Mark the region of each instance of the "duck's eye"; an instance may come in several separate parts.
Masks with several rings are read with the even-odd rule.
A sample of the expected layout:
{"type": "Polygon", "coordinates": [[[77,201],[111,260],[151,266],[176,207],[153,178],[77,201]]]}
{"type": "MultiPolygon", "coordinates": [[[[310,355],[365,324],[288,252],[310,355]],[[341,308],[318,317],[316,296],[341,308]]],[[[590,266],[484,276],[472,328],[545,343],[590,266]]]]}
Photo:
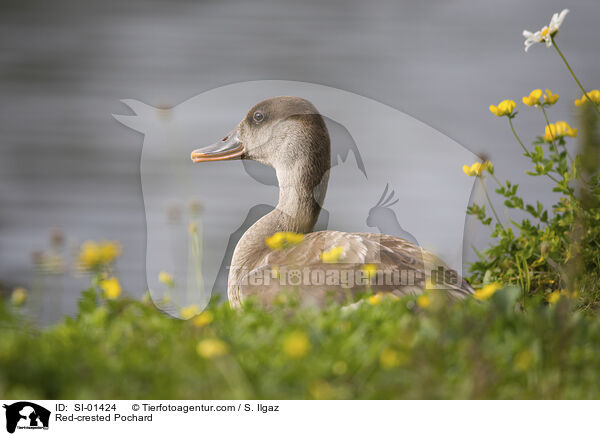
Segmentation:
{"type": "Polygon", "coordinates": [[[256,121],[258,123],[262,122],[264,120],[264,116],[263,113],[259,112],[255,112],[253,116],[254,121],[256,121]]]}

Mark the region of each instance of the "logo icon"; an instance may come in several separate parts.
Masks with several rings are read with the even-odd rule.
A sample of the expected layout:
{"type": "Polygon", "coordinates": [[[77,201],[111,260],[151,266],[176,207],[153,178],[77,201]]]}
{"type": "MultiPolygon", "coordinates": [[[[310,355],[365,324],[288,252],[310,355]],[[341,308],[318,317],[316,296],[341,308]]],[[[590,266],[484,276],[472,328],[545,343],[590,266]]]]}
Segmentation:
{"type": "Polygon", "coordinates": [[[22,401],[7,405],[2,405],[6,410],[6,428],[9,433],[14,433],[16,429],[48,429],[50,416],[51,412],[43,407],[31,402],[22,401]]]}

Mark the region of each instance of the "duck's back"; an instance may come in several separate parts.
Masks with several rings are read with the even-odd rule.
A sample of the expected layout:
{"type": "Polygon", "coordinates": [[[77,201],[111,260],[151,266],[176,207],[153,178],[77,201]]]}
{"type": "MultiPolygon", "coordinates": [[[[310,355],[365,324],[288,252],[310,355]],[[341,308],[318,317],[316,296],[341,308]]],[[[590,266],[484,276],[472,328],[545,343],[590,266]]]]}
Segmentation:
{"type": "Polygon", "coordinates": [[[398,237],[372,233],[348,233],[336,231],[320,231],[306,234],[299,244],[279,250],[270,250],[259,259],[252,269],[230,293],[243,298],[254,294],[263,304],[269,305],[281,291],[297,292],[301,300],[321,304],[332,298],[341,302],[347,301],[350,295],[357,292],[384,292],[396,295],[415,295],[432,288],[445,292],[451,298],[462,299],[474,292],[466,281],[437,257],[414,244],[398,237]]]}

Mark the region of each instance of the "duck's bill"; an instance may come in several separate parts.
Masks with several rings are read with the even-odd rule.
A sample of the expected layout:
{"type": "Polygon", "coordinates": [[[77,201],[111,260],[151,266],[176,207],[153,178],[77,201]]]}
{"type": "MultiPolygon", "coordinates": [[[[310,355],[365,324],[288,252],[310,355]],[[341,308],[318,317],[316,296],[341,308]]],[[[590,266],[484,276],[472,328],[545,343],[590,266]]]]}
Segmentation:
{"type": "Polygon", "coordinates": [[[194,150],[191,154],[191,158],[194,163],[212,161],[239,159],[245,151],[244,146],[238,136],[237,129],[231,132],[220,141],[212,145],[194,150]]]}

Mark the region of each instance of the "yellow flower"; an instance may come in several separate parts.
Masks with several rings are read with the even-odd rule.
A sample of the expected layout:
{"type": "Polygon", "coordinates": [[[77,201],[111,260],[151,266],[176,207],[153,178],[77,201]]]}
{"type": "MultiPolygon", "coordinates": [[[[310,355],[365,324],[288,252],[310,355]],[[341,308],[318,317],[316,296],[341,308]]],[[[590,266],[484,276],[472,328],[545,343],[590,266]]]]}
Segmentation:
{"type": "Polygon", "coordinates": [[[296,359],[304,357],[309,351],[311,347],[310,341],[305,333],[301,331],[295,331],[288,334],[285,338],[283,344],[283,350],[285,355],[292,358],[296,359]]]}
{"type": "Polygon", "coordinates": [[[531,91],[529,95],[522,98],[523,103],[528,106],[536,106],[540,104],[540,99],[542,95],[542,90],[540,89],[536,89],[532,91],[531,91]]]}
{"type": "Polygon", "coordinates": [[[86,241],[81,248],[79,256],[79,262],[82,267],[86,269],[92,269],[109,264],[115,260],[121,253],[121,247],[118,242],[104,241],[97,243],[93,241],[86,241]]]}
{"type": "Polygon", "coordinates": [[[27,290],[22,287],[18,287],[13,290],[13,291],[11,295],[11,303],[16,306],[20,306],[24,304],[26,301],[28,297],[27,290]]]}
{"type": "Polygon", "coordinates": [[[100,251],[100,257],[103,263],[109,263],[118,257],[121,253],[121,247],[119,243],[115,242],[103,242],[99,245],[100,251]]]}
{"type": "Polygon", "coordinates": [[[202,327],[209,324],[213,321],[214,317],[212,313],[209,311],[205,311],[193,318],[192,322],[194,326],[198,327],[202,327]]]}
{"type": "Polygon", "coordinates": [[[79,256],[79,261],[82,267],[87,268],[91,268],[98,264],[100,259],[100,251],[97,244],[92,241],[87,241],[82,245],[79,256]]]}
{"type": "Polygon", "coordinates": [[[545,127],[545,131],[543,139],[548,142],[552,142],[554,139],[558,137],[557,132],[556,125],[551,123],[545,127]]]}
{"type": "Polygon", "coordinates": [[[198,305],[192,304],[193,305],[186,306],[180,309],[180,313],[183,318],[187,320],[195,316],[200,312],[200,307],[199,309],[198,305]]]}
{"type": "Polygon", "coordinates": [[[211,359],[222,356],[228,353],[229,348],[227,344],[219,339],[215,338],[208,338],[200,341],[197,345],[196,350],[198,354],[202,357],[206,359],[211,359]]]}
{"type": "Polygon", "coordinates": [[[377,275],[377,266],[373,264],[363,264],[361,267],[362,271],[364,272],[366,276],[369,280],[377,275]]]}
{"type": "Polygon", "coordinates": [[[339,262],[339,261],[342,257],[344,253],[344,248],[340,246],[336,246],[338,247],[334,247],[327,251],[322,252],[321,255],[321,260],[326,263],[330,263],[331,264],[339,262]]]}
{"type": "Polygon", "coordinates": [[[112,278],[105,279],[100,282],[100,286],[104,292],[105,297],[109,299],[115,299],[119,297],[121,293],[121,287],[119,282],[116,277],[110,277],[112,278]]]}
{"type": "Polygon", "coordinates": [[[561,298],[561,294],[560,291],[556,290],[547,296],[547,301],[551,304],[555,304],[561,298]]]}
{"type": "Polygon", "coordinates": [[[495,282],[484,286],[483,288],[476,290],[474,294],[474,298],[480,300],[486,300],[492,297],[493,294],[497,291],[503,287],[499,283],[495,282]]]}
{"type": "Polygon", "coordinates": [[[561,121],[557,121],[556,124],[556,130],[558,135],[561,136],[567,136],[576,137],[577,135],[577,129],[575,128],[571,128],[567,122],[561,121]]]}
{"type": "Polygon", "coordinates": [[[431,300],[428,295],[422,294],[417,297],[417,305],[422,308],[426,308],[431,305],[431,300]]]}
{"type": "Polygon", "coordinates": [[[490,105],[489,110],[495,115],[500,117],[503,116],[512,116],[513,112],[516,107],[516,103],[512,100],[504,100],[497,105],[499,106],[490,105]]]}
{"type": "Polygon", "coordinates": [[[390,348],[385,348],[380,355],[380,365],[386,369],[390,369],[399,366],[401,362],[400,354],[396,351],[390,348]]]}
{"type": "Polygon", "coordinates": [[[490,161],[487,161],[483,162],[480,168],[481,173],[482,172],[487,170],[488,172],[492,173],[493,171],[493,166],[491,162],[490,161]]]}
{"type": "MultiPolygon", "coordinates": [[[[596,89],[588,92],[587,91],[587,95],[591,101],[597,105],[599,105],[600,103],[600,91],[596,89]]],[[[579,99],[575,99],[575,105],[578,106],[582,106],[587,100],[587,98],[585,94],[579,99]]]]}
{"type": "Polygon", "coordinates": [[[173,288],[175,284],[173,275],[167,272],[163,271],[161,271],[158,278],[160,282],[164,284],[170,288],[173,288]]]}
{"type": "Polygon", "coordinates": [[[558,100],[559,99],[559,95],[558,94],[554,94],[548,89],[546,89],[546,93],[544,95],[544,100],[546,104],[550,106],[555,104],[558,100]]]}
{"type": "Polygon", "coordinates": [[[368,298],[368,303],[371,305],[377,305],[381,302],[382,298],[382,294],[380,293],[376,293],[378,294],[373,295],[368,298]]]}
{"type": "Polygon", "coordinates": [[[532,268],[540,265],[544,263],[545,260],[543,254],[542,256],[532,263],[531,266],[532,268]]]}
{"type": "Polygon", "coordinates": [[[553,304],[557,303],[560,298],[565,297],[569,299],[573,299],[578,297],[578,292],[576,291],[563,290],[559,291],[560,290],[555,290],[546,297],[546,299],[548,303],[553,304]]]}
{"type": "Polygon", "coordinates": [[[470,166],[466,165],[462,167],[463,172],[468,176],[475,176],[480,177],[485,170],[493,171],[493,167],[490,161],[486,161],[484,162],[476,162],[470,166]]]}
{"type": "Polygon", "coordinates": [[[550,124],[545,127],[545,133],[543,139],[548,142],[552,142],[555,138],[556,139],[566,136],[577,137],[577,128],[571,128],[568,123],[562,121],[558,121],[554,124],[550,124]]]}
{"type": "Polygon", "coordinates": [[[270,248],[276,250],[287,248],[298,244],[303,241],[304,235],[302,234],[291,232],[278,232],[268,237],[265,240],[266,245],[270,248]]]}

